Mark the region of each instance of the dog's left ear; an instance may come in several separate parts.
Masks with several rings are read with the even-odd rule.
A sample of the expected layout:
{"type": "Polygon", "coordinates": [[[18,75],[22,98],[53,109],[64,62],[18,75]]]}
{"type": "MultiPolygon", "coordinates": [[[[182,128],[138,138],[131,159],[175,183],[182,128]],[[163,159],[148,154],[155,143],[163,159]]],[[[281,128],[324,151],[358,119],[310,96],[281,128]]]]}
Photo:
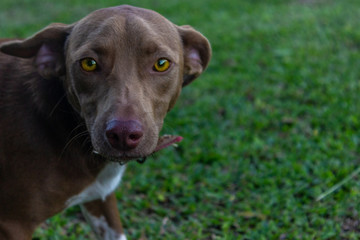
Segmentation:
{"type": "Polygon", "coordinates": [[[209,41],[200,33],[189,26],[179,26],[178,29],[183,43],[184,55],[184,68],[183,87],[187,85],[197,78],[207,67],[211,57],[211,47],[209,41]]]}
{"type": "Polygon", "coordinates": [[[72,25],[68,25],[57,23],[50,25],[31,37],[24,40],[18,40],[6,42],[0,46],[0,51],[6,54],[23,58],[30,58],[34,57],[34,63],[40,75],[46,79],[54,77],[59,77],[65,73],[65,61],[64,48],[65,42],[72,29],[72,25]]]}

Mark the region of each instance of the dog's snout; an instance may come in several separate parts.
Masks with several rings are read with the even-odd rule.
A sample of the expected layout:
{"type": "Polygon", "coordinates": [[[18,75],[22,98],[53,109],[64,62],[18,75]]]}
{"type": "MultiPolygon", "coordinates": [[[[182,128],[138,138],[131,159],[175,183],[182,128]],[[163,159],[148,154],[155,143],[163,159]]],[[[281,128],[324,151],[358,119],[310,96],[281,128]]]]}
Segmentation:
{"type": "Polygon", "coordinates": [[[140,142],[140,141],[143,136],[143,130],[142,126],[140,122],[135,120],[129,120],[125,121],[117,120],[112,120],[107,124],[105,133],[108,141],[111,146],[116,149],[122,151],[130,150],[136,148],[140,142]]]}

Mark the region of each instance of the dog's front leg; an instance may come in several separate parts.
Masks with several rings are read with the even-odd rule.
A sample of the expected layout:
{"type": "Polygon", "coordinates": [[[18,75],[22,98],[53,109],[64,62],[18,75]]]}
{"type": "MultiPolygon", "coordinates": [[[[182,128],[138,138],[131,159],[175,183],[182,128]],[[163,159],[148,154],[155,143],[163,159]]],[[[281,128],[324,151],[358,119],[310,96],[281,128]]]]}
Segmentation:
{"type": "Polygon", "coordinates": [[[120,219],[119,212],[118,213],[116,198],[114,193],[112,193],[104,200],[97,200],[83,204],[81,207],[84,216],[95,232],[96,235],[99,240],[126,240],[126,239],[120,219]]]}

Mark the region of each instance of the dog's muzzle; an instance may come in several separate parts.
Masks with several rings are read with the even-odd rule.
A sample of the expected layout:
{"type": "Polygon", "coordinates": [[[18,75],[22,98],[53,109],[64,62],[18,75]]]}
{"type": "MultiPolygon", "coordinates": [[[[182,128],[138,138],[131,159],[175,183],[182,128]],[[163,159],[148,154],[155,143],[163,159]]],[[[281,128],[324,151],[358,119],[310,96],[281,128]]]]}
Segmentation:
{"type": "MultiPolygon", "coordinates": [[[[150,155],[163,149],[170,146],[177,146],[176,144],[182,141],[184,137],[172,135],[165,135],[161,137],[160,137],[157,144],[156,148],[154,150],[150,155]]],[[[132,160],[136,160],[137,162],[141,164],[145,163],[147,156],[143,156],[132,158],[121,157],[107,156],[101,153],[94,149],[92,153],[103,158],[109,161],[116,162],[117,162],[121,165],[123,165],[127,163],[132,160]]]]}

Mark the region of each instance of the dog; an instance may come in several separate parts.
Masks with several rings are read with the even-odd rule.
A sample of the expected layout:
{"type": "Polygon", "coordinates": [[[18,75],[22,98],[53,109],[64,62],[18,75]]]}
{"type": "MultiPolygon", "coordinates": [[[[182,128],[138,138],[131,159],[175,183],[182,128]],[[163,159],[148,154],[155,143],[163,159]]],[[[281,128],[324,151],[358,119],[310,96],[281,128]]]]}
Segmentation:
{"type": "Polygon", "coordinates": [[[200,33],[189,26],[177,26],[154,11],[125,5],[101,9],[70,25],[54,23],[25,40],[1,40],[0,53],[0,239],[13,240],[30,239],[36,227],[48,218],[69,207],[79,204],[86,219],[92,227],[98,239],[115,240],[126,239],[119,215],[114,191],[121,179],[127,163],[133,160],[144,162],[146,157],[181,140],[180,136],[159,136],[166,115],[173,107],[183,87],[189,84],[206,69],[211,57],[211,47],[209,41],[200,33]]]}

